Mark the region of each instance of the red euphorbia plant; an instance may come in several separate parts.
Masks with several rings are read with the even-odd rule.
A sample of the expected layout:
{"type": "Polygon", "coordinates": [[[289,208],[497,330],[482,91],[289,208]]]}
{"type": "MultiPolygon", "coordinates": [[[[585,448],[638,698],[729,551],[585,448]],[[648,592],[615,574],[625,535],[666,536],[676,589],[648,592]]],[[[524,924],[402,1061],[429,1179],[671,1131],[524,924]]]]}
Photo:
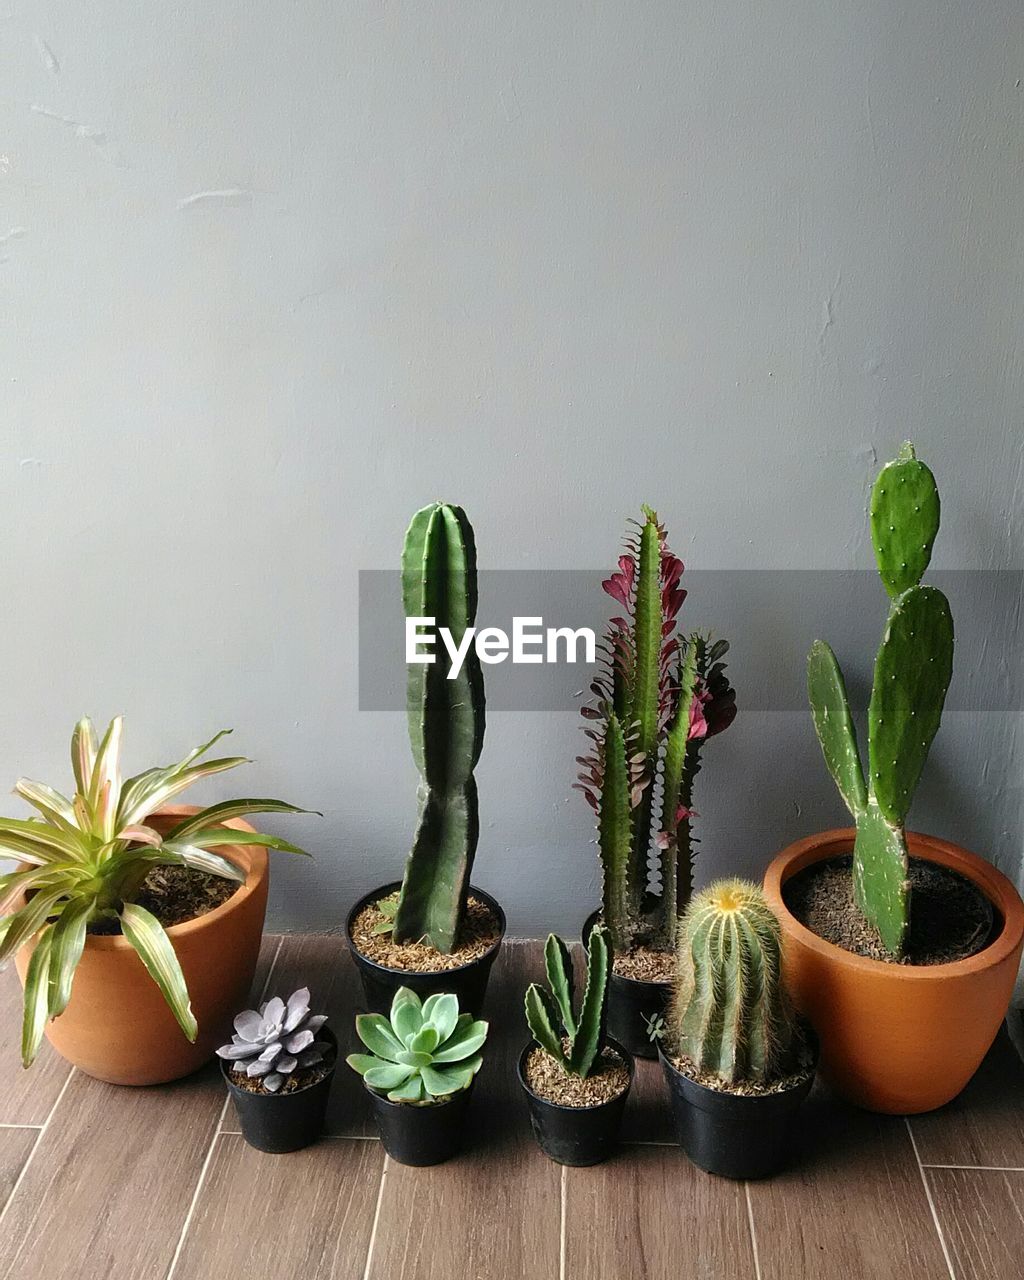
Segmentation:
{"type": "Polygon", "coordinates": [[[645,946],[658,951],[674,947],[677,920],[693,890],[693,786],[705,740],[726,729],[736,715],[735,696],[724,670],[728,642],[696,633],[686,637],[676,622],[687,591],[680,585],[685,565],[666,547],[666,532],[652,509],[643,507],[644,520],[627,536],[625,553],[602,587],[624,610],[612,620],[599,648],[601,668],[590,686],[595,700],[582,709],[592,747],[587,755],[576,758],[582,769],[577,786],[596,813],[603,874],[603,917],[618,953],[645,946]],[[660,870],[660,892],[650,886],[654,850],[660,870]]]}

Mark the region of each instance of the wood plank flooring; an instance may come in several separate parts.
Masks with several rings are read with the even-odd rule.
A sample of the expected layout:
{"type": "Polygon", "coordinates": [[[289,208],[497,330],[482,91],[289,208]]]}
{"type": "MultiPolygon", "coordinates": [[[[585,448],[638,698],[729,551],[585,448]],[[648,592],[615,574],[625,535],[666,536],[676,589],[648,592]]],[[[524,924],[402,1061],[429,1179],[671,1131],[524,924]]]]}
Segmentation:
{"type": "MultiPolygon", "coordinates": [[[[816,1087],[806,1110],[800,1163],[769,1182],[740,1184],[707,1177],[691,1166],[673,1142],[657,1064],[641,1062],[619,1154],[602,1167],[572,1171],[549,1163],[535,1147],[514,1071],[526,1033],[521,1014],[523,987],[542,970],[540,943],[510,943],[495,966],[487,1004],[493,1035],[473,1101],[465,1153],[445,1166],[414,1171],[389,1161],[375,1138],[359,1082],[342,1066],[335,1084],[327,1138],[305,1152],[274,1158],[245,1145],[215,1069],[158,1090],[117,1089],[73,1072],[47,1048],[29,1073],[17,1061],[19,994],[14,973],[0,974],[3,1088],[0,1098],[0,1280],[247,1280],[258,1272],[307,1280],[689,1280],[876,1280],[1008,1280],[1024,1271],[1024,1065],[1002,1035],[963,1097],[941,1112],[907,1121],[855,1112],[816,1087]]],[[[347,1048],[360,998],[357,976],[339,937],[308,936],[266,940],[254,996],[308,985],[347,1048]]]]}

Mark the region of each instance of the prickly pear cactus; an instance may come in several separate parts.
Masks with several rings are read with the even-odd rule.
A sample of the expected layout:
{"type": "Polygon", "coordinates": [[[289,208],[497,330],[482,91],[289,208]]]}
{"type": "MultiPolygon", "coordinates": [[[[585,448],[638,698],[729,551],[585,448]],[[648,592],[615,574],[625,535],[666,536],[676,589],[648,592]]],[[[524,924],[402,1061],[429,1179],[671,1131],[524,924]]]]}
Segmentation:
{"type": "Polygon", "coordinates": [[[939,723],[952,671],[954,632],[948,601],[938,589],[920,585],[939,526],[939,499],[933,476],[906,442],[896,459],[881,470],[870,498],[872,539],[880,575],[892,602],[876,662],[869,710],[868,776],[865,780],[842,673],[832,650],[824,641],[815,641],[808,658],[808,692],[816,729],[828,767],[858,827],[853,857],[856,902],[892,954],[901,954],[909,919],[908,860],[903,824],[939,723]]]}
{"type": "Polygon", "coordinates": [[[732,879],[715,882],[694,896],[681,921],[677,949],[677,972],[669,1015],[667,1048],[676,1055],[688,1058],[699,1071],[712,1073],[728,1083],[770,1082],[792,1069],[799,1034],[783,983],[780,927],[761,890],[753,883],[732,879]]]}
{"type": "MultiPolygon", "coordinates": [[[[396,911],[393,936],[399,944],[427,939],[439,952],[450,953],[456,945],[459,925],[463,916],[479,831],[477,792],[473,772],[482,748],[485,721],[483,679],[475,648],[470,646],[458,677],[448,679],[451,665],[443,646],[435,649],[435,663],[408,666],[407,711],[412,752],[421,776],[419,791],[419,820],[396,911]]],[[[477,605],[476,554],[473,530],[461,507],[435,503],[416,513],[407,532],[403,554],[403,600],[406,617],[435,617],[437,627],[447,627],[458,646],[466,629],[474,624],[477,605]]]]}

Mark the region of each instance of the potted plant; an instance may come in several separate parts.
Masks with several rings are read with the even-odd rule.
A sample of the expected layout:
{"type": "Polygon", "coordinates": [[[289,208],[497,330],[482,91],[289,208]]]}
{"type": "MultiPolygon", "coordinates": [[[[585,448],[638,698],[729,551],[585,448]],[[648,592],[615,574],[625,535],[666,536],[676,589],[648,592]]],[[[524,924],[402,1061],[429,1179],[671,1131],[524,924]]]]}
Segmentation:
{"type": "Polygon", "coordinates": [[[791,1158],[797,1113],[813,1082],[816,1054],[815,1040],[795,1020],[784,986],[780,926],[758,885],[734,879],[716,882],[692,898],[680,926],[677,969],[673,997],[659,1048],[680,1144],[694,1163],[708,1172],[733,1179],[754,1179],[771,1175],[791,1158]]]}
{"type": "Polygon", "coordinates": [[[209,1060],[251,984],[261,941],[268,886],[267,849],[304,852],[281,838],[256,832],[238,816],[258,812],[305,812],[277,799],[228,800],[201,810],[168,804],[194,783],[246,762],[243,757],[201,759],[227,731],[223,731],[175,764],[121,779],[122,718],[117,716],[99,742],[88,718],[76,725],[70,745],[76,788],[71,800],[47,785],[23,779],[14,788],[40,815],[31,819],[0,819],[0,853],[19,859],[19,868],[0,879],[0,924],[0,963],[15,955],[24,990],[22,1057],[26,1067],[33,1062],[44,1032],[61,1055],[90,1075],[118,1084],[154,1084],[185,1076],[209,1060]]]}
{"type": "Polygon", "coordinates": [[[908,442],[877,477],[871,496],[870,524],[877,566],[891,604],[876,662],[868,715],[868,769],[865,775],[840,665],[827,643],[815,641],[808,658],[808,687],[813,719],[827,765],[855,821],[855,828],[822,832],[787,847],[768,868],[764,887],[785,931],[795,999],[821,1037],[822,1071],[850,1100],[873,1110],[901,1114],[927,1111],[950,1101],[970,1079],[993,1040],[1008,1008],[1024,940],[1024,906],[1010,882],[976,854],[934,837],[906,832],[904,823],[931,744],[938,728],[952,670],[953,624],[947,599],[937,588],[920,584],[939,528],[940,500],[932,474],[908,442]]]}
{"type": "Polygon", "coordinates": [[[545,945],[545,967],[550,990],[532,983],[526,994],[526,1017],[533,1039],[522,1052],[518,1065],[519,1080],[527,1096],[533,1133],[546,1156],[560,1164],[585,1167],[603,1161],[614,1149],[635,1066],[628,1051],[605,1035],[605,1017],[612,958],[607,929],[598,925],[589,934],[585,990],[578,1014],[573,1008],[574,977],[571,958],[566,944],[553,933],[545,945]]]}
{"type": "Polygon", "coordinates": [[[705,741],[729,726],[736,713],[735,695],[724,672],[728,642],[697,634],[684,638],[677,629],[677,616],[686,594],[680,583],[684,565],[667,547],[665,529],[646,505],[635,535],[629,537],[618,568],[602,586],[624,611],[612,620],[603,645],[603,667],[590,687],[596,700],[582,709],[591,749],[577,760],[582,767],[577,785],[596,814],[603,879],[602,907],[584,925],[584,940],[599,916],[609,929],[615,956],[609,995],[609,1026],[613,1035],[635,1056],[655,1057],[649,1029],[663,1013],[670,991],[677,920],[691,894],[694,854],[693,787],[705,741]],[[650,867],[656,861],[661,889],[651,888],[650,867]]]}
{"type": "Polygon", "coordinates": [[[461,1145],[473,1082],[482,1064],[482,1050],[489,1024],[474,1019],[470,1013],[460,1013],[458,997],[452,993],[435,993],[423,1001],[408,987],[396,991],[389,1018],[376,1013],[356,1017],[356,1032],[370,1054],[351,1054],[345,1061],[363,1077],[383,1145],[390,1158],[407,1165],[424,1166],[440,1163],[451,1157],[461,1145]]]}
{"type": "MultiPolygon", "coordinates": [[[[489,973],[504,934],[506,918],[496,900],[469,884],[479,833],[478,796],[473,772],[481,751],[485,725],[483,680],[478,655],[471,645],[457,674],[445,645],[438,645],[433,662],[408,664],[408,723],[413,755],[420,774],[418,824],[403,878],[361,897],[348,915],[346,935],[371,1011],[386,1012],[399,986],[413,989],[422,997],[445,990],[457,994],[461,1007],[477,1014],[482,1008],[489,973]]],[[[474,625],[477,605],[476,549],[472,528],[461,508],[435,502],[415,514],[405,538],[402,576],[404,609],[408,618],[433,618],[460,647],[466,630],[474,625]]]]}
{"type": "Polygon", "coordinates": [[[321,1135],[336,1064],[337,1042],[333,1032],[325,1026],[327,1015],[311,1013],[309,988],[300,988],[286,1000],[275,996],[255,1010],[246,1010],[236,1015],[231,1042],[217,1049],[223,1078],[233,1099],[245,1141],[258,1150],[277,1154],[306,1148],[321,1135]]]}

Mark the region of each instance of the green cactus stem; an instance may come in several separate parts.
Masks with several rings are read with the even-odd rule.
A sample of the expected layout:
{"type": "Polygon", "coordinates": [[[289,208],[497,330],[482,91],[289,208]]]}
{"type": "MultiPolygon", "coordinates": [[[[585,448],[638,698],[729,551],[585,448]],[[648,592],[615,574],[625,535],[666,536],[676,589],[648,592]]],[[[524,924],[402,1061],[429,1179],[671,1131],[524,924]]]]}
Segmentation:
{"type": "Polygon", "coordinates": [[[793,1069],[800,1035],[783,984],[780,927],[760,889],[753,883],[733,879],[716,882],[694,896],[680,924],[677,952],[677,971],[668,1019],[666,1048],[671,1054],[688,1059],[699,1072],[713,1074],[731,1086],[745,1082],[769,1083],[793,1069]]]}
{"type": "Polygon", "coordinates": [[[608,983],[611,971],[612,953],[607,930],[600,926],[593,929],[588,940],[586,981],[583,998],[578,1015],[573,1010],[573,972],[570,954],[565,942],[552,933],[545,944],[545,967],[550,991],[535,982],[527,990],[525,1004],[527,1023],[536,1042],[570,1074],[586,1079],[598,1060],[604,1041],[608,983]]]}
{"type": "MultiPolygon", "coordinates": [[[[485,722],[483,681],[478,656],[471,645],[458,675],[449,680],[452,665],[443,646],[432,664],[408,664],[407,691],[408,724],[413,756],[420,773],[418,825],[399,897],[393,936],[399,944],[426,940],[440,952],[450,953],[457,945],[479,833],[477,790],[473,774],[482,746],[485,722]]],[[[467,628],[474,625],[477,605],[476,556],[474,534],[462,508],[435,503],[417,512],[409,526],[403,552],[403,603],[407,617],[434,617],[437,627],[447,627],[458,646],[467,628]]]]}
{"type": "Polygon", "coordinates": [[[654,511],[646,507],[616,571],[603,584],[604,590],[622,607],[622,615],[613,619],[604,642],[604,665],[590,687],[597,700],[583,708],[592,745],[589,755],[576,758],[582,767],[577,785],[596,813],[603,875],[602,913],[616,951],[629,952],[641,945],[672,952],[678,917],[691,892],[693,855],[692,794],[704,740],[729,726],[735,714],[735,696],[724,673],[727,642],[679,635],[676,619],[686,594],[680,585],[684,564],[667,549],[665,531],[654,511]],[[656,891],[650,880],[656,854],[662,882],[656,891]],[[659,813],[655,814],[658,775],[662,786],[659,813]]]}
{"type": "Polygon", "coordinates": [[[808,693],[816,731],[829,769],[855,821],[854,882],[856,902],[889,951],[898,956],[902,952],[909,923],[908,857],[903,825],[939,723],[952,672],[954,633],[948,601],[936,588],[920,585],[938,528],[939,500],[934,479],[908,442],[901,449],[897,459],[882,469],[875,483],[871,503],[872,536],[879,572],[891,601],[886,627],[876,659],[868,719],[868,776],[866,782],[841,669],[829,645],[816,640],[808,657],[808,693]]]}

